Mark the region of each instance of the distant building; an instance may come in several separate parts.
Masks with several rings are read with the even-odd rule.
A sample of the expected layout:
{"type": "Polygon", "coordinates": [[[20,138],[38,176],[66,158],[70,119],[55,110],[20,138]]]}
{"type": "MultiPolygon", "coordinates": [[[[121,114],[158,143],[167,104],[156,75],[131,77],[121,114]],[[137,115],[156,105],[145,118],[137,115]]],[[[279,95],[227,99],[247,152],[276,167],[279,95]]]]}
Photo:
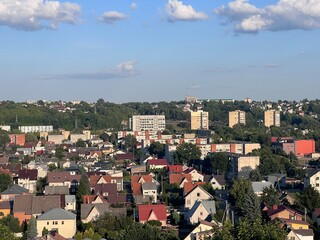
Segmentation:
{"type": "Polygon", "coordinates": [[[209,127],[209,116],[208,112],[200,111],[196,111],[198,112],[191,112],[191,130],[208,129],[209,127]]]}
{"type": "Polygon", "coordinates": [[[11,134],[9,135],[10,139],[10,143],[13,144],[21,146],[24,146],[25,145],[26,137],[25,139],[25,134],[11,134]]]}
{"type": "Polygon", "coordinates": [[[165,115],[133,115],[131,125],[132,123],[131,129],[134,131],[150,131],[154,132],[161,131],[165,130],[166,125],[165,120],[165,115]]]}
{"type": "Polygon", "coordinates": [[[198,98],[193,96],[186,96],[185,98],[185,102],[188,103],[194,103],[198,101],[198,98]]]}
{"type": "Polygon", "coordinates": [[[264,123],[266,127],[274,126],[279,127],[280,127],[280,111],[274,110],[268,110],[264,112],[264,123]]]}
{"type": "Polygon", "coordinates": [[[43,126],[19,126],[19,130],[23,133],[38,132],[53,132],[53,125],[45,125],[43,126]]]}
{"type": "Polygon", "coordinates": [[[231,129],[234,125],[238,124],[242,124],[245,125],[246,123],[246,115],[244,111],[237,110],[235,111],[229,112],[229,127],[231,127],[231,129]]]}
{"type": "Polygon", "coordinates": [[[239,177],[242,177],[248,179],[249,177],[250,172],[255,169],[260,165],[260,157],[258,156],[242,156],[237,154],[233,154],[230,158],[230,170],[229,175],[231,179],[235,179],[239,177]]]}
{"type": "Polygon", "coordinates": [[[0,130],[3,130],[9,132],[11,131],[11,126],[7,125],[1,125],[0,128],[0,130]]]}

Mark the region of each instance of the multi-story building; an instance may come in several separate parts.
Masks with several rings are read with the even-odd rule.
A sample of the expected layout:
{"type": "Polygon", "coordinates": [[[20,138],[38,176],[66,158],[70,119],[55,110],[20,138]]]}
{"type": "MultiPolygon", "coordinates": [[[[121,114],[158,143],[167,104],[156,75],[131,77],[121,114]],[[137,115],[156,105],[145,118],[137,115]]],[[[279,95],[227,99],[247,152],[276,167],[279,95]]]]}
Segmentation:
{"type": "Polygon", "coordinates": [[[9,125],[1,125],[0,128],[0,130],[3,130],[9,132],[11,131],[11,126],[9,125]]]}
{"type": "Polygon", "coordinates": [[[19,130],[23,133],[38,132],[53,132],[53,125],[45,125],[43,126],[19,126],[19,130]]]}
{"type": "Polygon", "coordinates": [[[230,156],[230,165],[229,178],[231,179],[235,179],[239,177],[242,177],[248,179],[249,177],[250,172],[255,169],[260,165],[260,157],[258,156],[246,156],[237,154],[233,154],[231,155],[230,156]]]}
{"type": "Polygon", "coordinates": [[[266,127],[274,126],[279,127],[280,127],[280,111],[274,110],[268,110],[264,112],[264,123],[266,127]]]}
{"type": "Polygon", "coordinates": [[[229,112],[229,127],[231,127],[231,129],[234,125],[238,124],[242,124],[245,125],[246,123],[246,116],[244,111],[237,110],[235,111],[229,112]]]}
{"type": "Polygon", "coordinates": [[[133,115],[131,123],[132,124],[131,129],[134,131],[148,131],[146,130],[153,132],[161,131],[165,130],[166,125],[165,122],[165,115],[133,115]]]}
{"type": "Polygon", "coordinates": [[[196,111],[198,112],[191,112],[191,130],[208,129],[209,127],[209,116],[208,112],[200,111],[196,111]]]}

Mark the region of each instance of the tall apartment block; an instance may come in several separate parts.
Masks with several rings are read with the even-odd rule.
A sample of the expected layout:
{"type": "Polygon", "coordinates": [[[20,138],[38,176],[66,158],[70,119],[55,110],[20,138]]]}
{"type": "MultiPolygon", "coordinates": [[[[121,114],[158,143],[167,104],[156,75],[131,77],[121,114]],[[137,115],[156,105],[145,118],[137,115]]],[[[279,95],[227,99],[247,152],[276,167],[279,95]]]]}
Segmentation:
{"type": "Polygon", "coordinates": [[[244,111],[237,110],[235,111],[229,112],[229,127],[231,127],[231,129],[234,125],[239,124],[244,124],[245,126],[246,122],[246,118],[245,113],[244,111]]]}
{"type": "Polygon", "coordinates": [[[133,115],[131,122],[131,129],[134,131],[150,131],[154,132],[161,131],[165,130],[166,125],[165,122],[165,115],[133,115]]]}
{"type": "Polygon", "coordinates": [[[273,126],[280,127],[280,111],[274,110],[268,110],[264,112],[264,125],[267,127],[273,126]]]}
{"type": "Polygon", "coordinates": [[[205,129],[205,130],[209,129],[209,116],[208,112],[200,111],[196,111],[198,112],[191,112],[191,130],[196,130],[205,129]]]}

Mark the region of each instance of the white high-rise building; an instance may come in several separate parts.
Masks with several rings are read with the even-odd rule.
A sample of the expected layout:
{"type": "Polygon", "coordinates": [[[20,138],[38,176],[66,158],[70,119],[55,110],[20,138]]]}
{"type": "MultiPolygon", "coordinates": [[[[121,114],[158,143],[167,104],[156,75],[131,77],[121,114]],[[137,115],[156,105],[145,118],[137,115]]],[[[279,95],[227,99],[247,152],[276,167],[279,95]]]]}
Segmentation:
{"type": "Polygon", "coordinates": [[[165,130],[166,125],[165,122],[165,115],[133,115],[131,125],[132,123],[131,129],[134,131],[150,131],[154,132],[161,131],[165,130]]]}
{"type": "Polygon", "coordinates": [[[23,133],[38,132],[53,132],[53,125],[45,125],[43,126],[19,126],[19,130],[23,133]]]}
{"type": "Polygon", "coordinates": [[[265,110],[264,117],[264,122],[266,127],[274,126],[279,127],[280,127],[280,111],[274,110],[267,110],[266,112],[265,110]]]}

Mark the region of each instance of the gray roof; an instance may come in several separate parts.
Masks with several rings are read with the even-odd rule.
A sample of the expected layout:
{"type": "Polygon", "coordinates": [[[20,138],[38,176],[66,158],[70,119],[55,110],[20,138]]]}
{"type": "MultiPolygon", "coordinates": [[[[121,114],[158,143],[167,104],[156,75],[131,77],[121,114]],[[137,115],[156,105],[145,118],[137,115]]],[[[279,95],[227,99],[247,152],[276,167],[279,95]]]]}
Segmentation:
{"type": "Polygon", "coordinates": [[[211,200],[207,201],[202,201],[201,203],[207,211],[209,213],[215,214],[216,212],[216,207],[215,202],[214,200],[211,200]]]}
{"type": "Polygon", "coordinates": [[[311,178],[309,177],[311,177],[320,171],[319,169],[311,168],[313,169],[308,169],[307,172],[307,177],[311,178]]]}
{"type": "Polygon", "coordinates": [[[65,195],[65,203],[69,203],[76,202],[75,195],[65,195]]]}
{"type": "Polygon", "coordinates": [[[255,193],[259,193],[263,191],[264,188],[271,186],[273,186],[273,184],[271,182],[267,181],[263,181],[261,182],[252,182],[252,186],[253,190],[255,193]]]}
{"type": "Polygon", "coordinates": [[[157,184],[153,182],[151,183],[143,183],[142,185],[142,189],[145,190],[155,190],[156,192],[157,188],[157,184]]]}
{"type": "Polygon", "coordinates": [[[306,236],[314,236],[313,230],[311,229],[293,229],[293,232],[299,235],[306,236]]]}
{"type": "Polygon", "coordinates": [[[73,213],[63,209],[59,208],[55,208],[39,216],[37,220],[76,220],[76,215],[73,213]]]}
{"type": "Polygon", "coordinates": [[[98,212],[102,215],[106,212],[109,211],[109,204],[107,203],[100,203],[98,204],[81,204],[81,219],[86,219],[94,207],[95,208],[96,208],[98,212]]]}
{"type": "Polygon", "coordinates": [[[68,195],[69,193],[69,187],[67,186],[45,186],[45,192],[44,190],[45,195],[61,195],[59,194],[68,195]]]}
{"type": "Polygon", "coordinates": [[[8,194],[20,194],[29,192],[28,189],[22,187],[16,184],[14,185],[13,185],[9,188],[1,193],[1,195],[8,194]]]}

